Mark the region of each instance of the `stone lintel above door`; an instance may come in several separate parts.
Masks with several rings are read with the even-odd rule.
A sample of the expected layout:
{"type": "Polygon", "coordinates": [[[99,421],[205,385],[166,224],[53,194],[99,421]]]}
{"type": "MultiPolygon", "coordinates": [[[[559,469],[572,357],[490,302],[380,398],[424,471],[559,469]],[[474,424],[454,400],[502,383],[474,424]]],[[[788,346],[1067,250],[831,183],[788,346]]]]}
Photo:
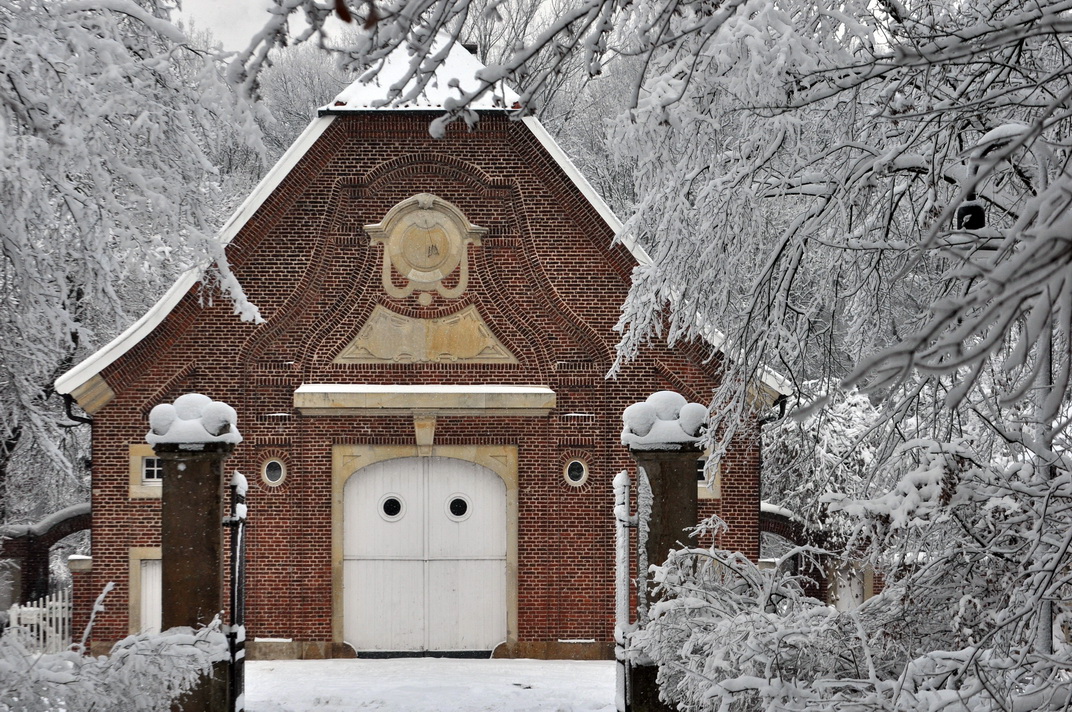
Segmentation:
{"type": "Polygon", "coordinates": [[[483,385],[391,385],[369,384],[304,384],[294,391],[294,406],[305,416],[375,415],[408,415],[418,413],[425,417],[440,416],[521,416],[546,417],[556,405],[556,394],[551,388],[543,386],[483,385]]]}

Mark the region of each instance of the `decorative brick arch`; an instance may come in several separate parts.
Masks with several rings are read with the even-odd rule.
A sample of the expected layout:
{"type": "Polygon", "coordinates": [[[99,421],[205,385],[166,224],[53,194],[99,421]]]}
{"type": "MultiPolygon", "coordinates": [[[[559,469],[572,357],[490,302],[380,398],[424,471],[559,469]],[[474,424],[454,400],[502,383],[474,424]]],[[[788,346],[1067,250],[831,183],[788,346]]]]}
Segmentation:
{"type": "Polygon", "coordinates": [[[21,575],[19,602],[25,603],[47,595],[49,586],[49,553],[52,546],[69,535],[91,528],[92,517],[89,504],[85,503],[63,509],[33,525],[13,526],[0,531],[3,540],[0,546],[0,557],[18,561],[21,575]]]}
{"type": "MultiPolygon", "coordinates": [[[[820,547],[824,546],[822,533],[808,530],[803,524],[784,514],[762,509],[759,516],[759,528],[761,533],[769,533],[783,538],[797,546],[813,546],[820,547]]],[[[797,557],[797,571],[811,578],[812,582],[804,586],[805,594],[826,601],[828,586],[825,557],[820,558],[819,566],[811,565],[802,557],[797,557]]]]}
{"type": "Polygon", "coordinates": [[[760,531],[777,535],[799,546],[804,546],[814,543],[814,537],[809,535],[802,524],[786,515],[761,509],[759,517],[760,531]]]}

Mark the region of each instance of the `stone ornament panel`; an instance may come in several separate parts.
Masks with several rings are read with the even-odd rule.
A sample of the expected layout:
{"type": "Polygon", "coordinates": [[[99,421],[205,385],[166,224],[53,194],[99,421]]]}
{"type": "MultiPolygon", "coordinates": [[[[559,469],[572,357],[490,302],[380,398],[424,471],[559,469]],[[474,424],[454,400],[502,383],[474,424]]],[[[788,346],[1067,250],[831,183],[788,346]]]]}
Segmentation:
{"type": "Polygon", "coordinates": [[[466,217],[456,206],[434,195],[421,193],[399,203],[390,209],[382,222],[364,227],[373,244],[383,244],[382,284],[386,293],[393,298],[402,299],[417,291],[419,304],[426,306],[431,304],[434,291],[447,300],[462,296],[468,285],[468,264],[467,249],[469,244],[479,245],[487,229],[470,223],[466,217]],[[453,287],[446,287],[442,282],[459,271],[457,282],[453,287]],[[394,282],[393,271],[406,280],[405,286],[399,287],[394,282]]]}
{"type": "Polygon", "coordinates": [[[515,364],[519,361],[494,335],[473,305],[449,316],[432,319],[417,319],[393,312],[378,304],[357,335],[334,359],[334,363],[348,364],[464,362],[505,364],[515,364]]]}

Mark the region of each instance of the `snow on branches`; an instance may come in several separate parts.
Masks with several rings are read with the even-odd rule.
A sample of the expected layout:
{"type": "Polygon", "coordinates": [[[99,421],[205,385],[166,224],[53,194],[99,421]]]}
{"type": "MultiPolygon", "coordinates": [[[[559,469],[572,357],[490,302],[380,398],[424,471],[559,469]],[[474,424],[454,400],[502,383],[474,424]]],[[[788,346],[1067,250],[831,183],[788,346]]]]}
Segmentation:
{"type": "MultiPolygon", "coordinates": [[[[887,429],[883,427],[881,411],[865,395],[853,389],[846,392],[834,391],[822,409],[814,409],[799,418],[784,418],[766,427],[763,440],[762,496],[764,501],[788,507],[805,526],[814,531],[821,531],[823,540],[831,547],[841,548],[852,535],[857,521],[830,513],[825,496],[832,491],[850,497],[862,497],[874,491],[873,468],[880,455],[887,429]]],[[[807,383],[799,398],[806,400],[816,392],[827,392],[826,383],[807,383]]]]}
{"type": "Polygon", "coordinates": [[[634,110],[614,123],[611,144],[621,159],[636,163],[637,194],[643,197],[625,235],[646,244],[654,262],[638,269],[621,319],[623,359],[654,334],[674,340],[701,336],[713,326],[740,357],[727,361],[731,371],[712,409],[729,431],[749,405],[748,388],[765,362],[801,383],[810,379],[849,380],[881,398],[939,396],[950,411],[963,404],[989,367],[1000,366],[1004,375],[989,390],[1003,404],[1045,391],[1031,417],[1049,433],[1009,433],[1042,456],[1068,402],[1072,296],[1067,154],[1072,75],[1060,35],[1066,3],[1012,4],[985,10],[924,3],[894,11],[891,4],[752,1],[705,40],[687,39],[652,55],[643,95],[634,110]],[[960,207],[969,202],[984,207],[984,224],[967,229],[956,219],[960,207]]]}
{"type": "MultiPolygon", "coordinates": [[[[995,712],[1011,710],[1064,710],[1072,694],[1068,644],[1057,643],[1052,656],[1042,655],[1023,639],[1033,634],[1025,620],[1025,600],[1010,600],[1011,609],[992,607],[986,589],[1007,594],[1023,588],[999,589],[1005,581],[992,575],[999,566],[984,566],[971,581],[963,581],[964,566],[948,570],[957,577],[946,588],[923,585],[934,577],[920,577],[915,587],[897,586],[849,611],[839,611],[803,594],[800,581],[788,565],[794,556],[810,552],[798,549],[789,552],[771,568],[761,569],[741,555],[717,550],[692,549],[676,551],[656,572],[661,600],[652,607],[648,624],[632,636],[634,651],[658,664],[661,697],[683,710],[837,712],[848,709],[877,712],[956,709],[966,712],[995,712]]],[[[938,563],[933,560],[909,563],[919,572],[938,563]]]]}
{"type": "MultiPolygon", "coordinates": [[[[0,638],[0,710],[7,712],[50,712],[54,710],[128,710],[132,712],[155,712],[169,708],[179,695],[193,686],[201,676],[212,673],[212,664],[229,658],[228,644],[218,617],[207,626],[197,629],[178,627],[159,633],[132,635],[116,643],[108,656],[86,656],[81,644],[61,653],[33,653],[23,643],[18,628],[8,628],[0,638]]],[[[110,583],[95,604],[94,613],[103,606],[103,600],[112,587],[110,583]]]]}
{"type": "Polygon", "coordinates": [[[215,234],[230,198],[219,165],[230,144],[258,146],[249,105],[237,100],[214,57],[195,48],[168,18],[177,5],[169,0],[112,0],[108,2],[53,2],[45,0],[0,0],[0,241],[0,470],[34,473],[37,488],[42,470],[55,474],[48,479],[58,501],[39,502],[31,517],[72,502],[64,497],[83,496],[77,444],[63,431],[71,424],[51,390],[53,380],[145,311],[182,270],[219,263],[218,282],[247,314],[252,313],[227,268],[215,234]],[[37,460],[7,467],[9,457],[37,460]]]}

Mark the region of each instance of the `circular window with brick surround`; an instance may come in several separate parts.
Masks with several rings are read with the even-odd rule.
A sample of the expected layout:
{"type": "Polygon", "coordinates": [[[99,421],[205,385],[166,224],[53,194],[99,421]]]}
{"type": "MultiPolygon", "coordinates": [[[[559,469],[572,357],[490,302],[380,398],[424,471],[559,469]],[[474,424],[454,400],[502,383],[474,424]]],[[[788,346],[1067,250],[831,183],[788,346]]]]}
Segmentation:
{"type": "Polygon", "coordinates": [[[564,478],[567,484],[574,487],[579,487],[586,484],[589,474],[588,466],[586,462],[580,459],[570,459],[565,465],[563,471],[564,478]]]}
{"type": "Polygon", "coordinates": [[[267,460],[262,464],[261,473],[262,481],[267,485],[271,487],[275,487],[279,486],[285,481],[287,470],[285,463],[280,459],[272,458],[267,460]]]}

